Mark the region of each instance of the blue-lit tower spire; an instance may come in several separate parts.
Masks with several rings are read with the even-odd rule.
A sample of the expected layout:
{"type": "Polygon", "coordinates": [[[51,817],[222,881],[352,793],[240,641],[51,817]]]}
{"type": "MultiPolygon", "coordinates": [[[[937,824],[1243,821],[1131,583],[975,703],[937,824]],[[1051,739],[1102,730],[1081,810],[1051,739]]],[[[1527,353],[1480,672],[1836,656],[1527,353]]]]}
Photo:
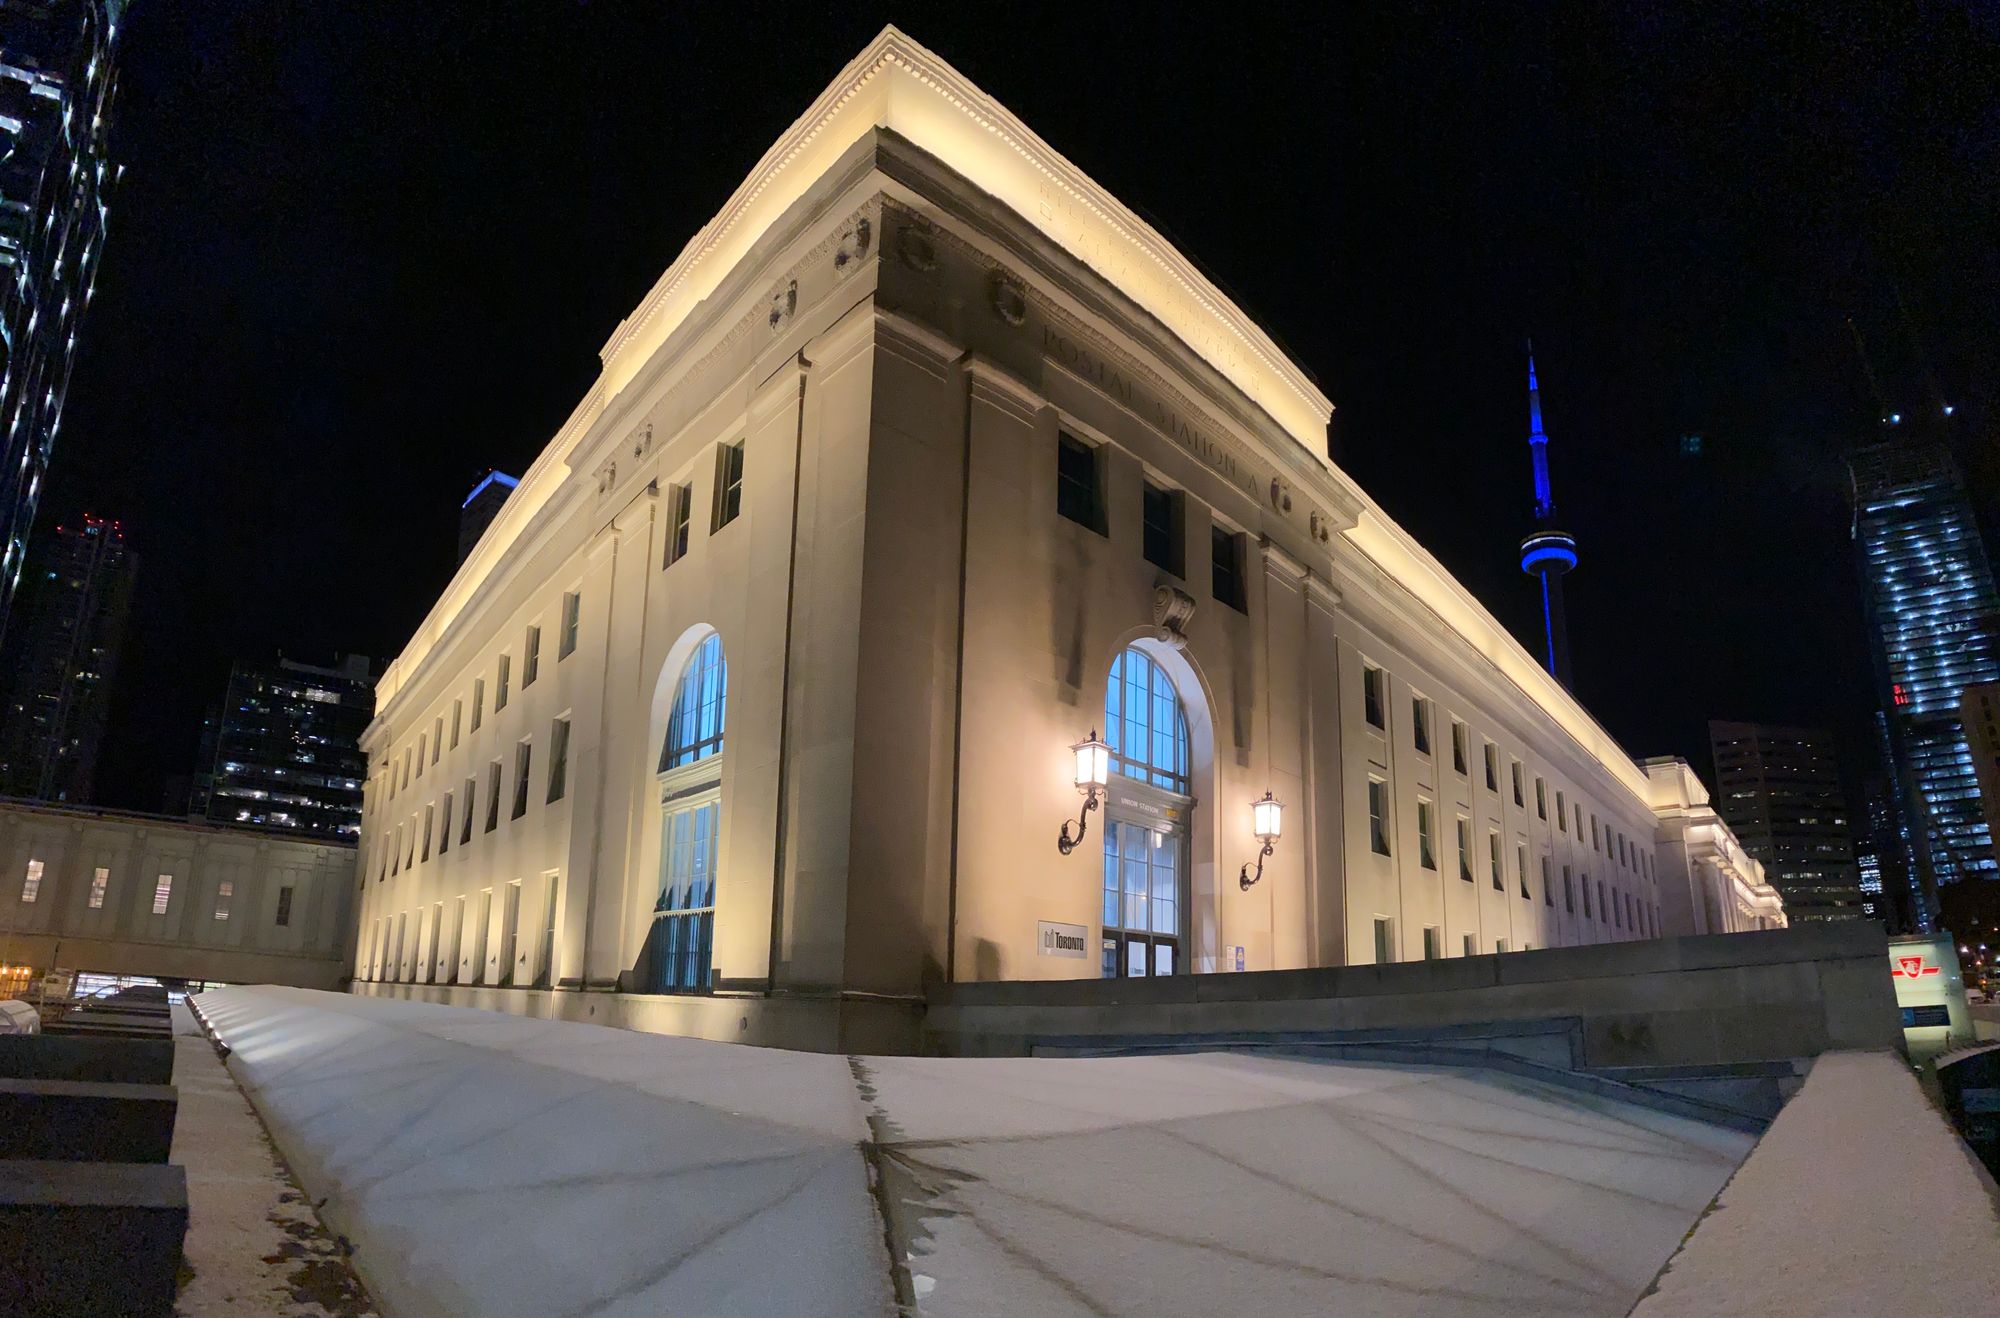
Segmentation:
{"type": "Polygon", "coordinates": [[[1561,579],[1577,562],[1575,538],[1554,525],[1554,507],[1547,458],[1548,438],[1544,430],[1531,340],[1528,345],[1528,386],[1531,430],[1529,437],[1535,489],[1535,528],[1520,544],[1522,571],[1540,578],[1545,622],[1545,667],[1565,688],[1571,684],[1571,671],[1561,579]]]}

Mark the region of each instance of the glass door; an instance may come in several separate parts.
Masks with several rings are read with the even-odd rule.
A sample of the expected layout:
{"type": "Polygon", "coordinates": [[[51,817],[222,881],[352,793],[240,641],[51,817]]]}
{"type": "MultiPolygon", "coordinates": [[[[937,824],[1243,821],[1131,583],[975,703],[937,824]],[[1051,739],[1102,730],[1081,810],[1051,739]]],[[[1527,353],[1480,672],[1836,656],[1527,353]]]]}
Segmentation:
{"type": "Polygon", "coordinates": [[[1143,823],[1114,818],[1107,819],[1104,831],[1103,925],[1101,964],[1102,978],[1165,975],[1181,973],[1182,886],[1186,870],[1184,838],[1177,829],[1152,821],[1143,823]]]}
{"type": "Polygon", "coordinates": [[[719,828],[719,801],[712,798],[701,804],[669,806],[663,819],[662,884],[649,937],[652,991],[674,993],[707,992],[709,985],[714,912],[714,880],[719,828]]]}

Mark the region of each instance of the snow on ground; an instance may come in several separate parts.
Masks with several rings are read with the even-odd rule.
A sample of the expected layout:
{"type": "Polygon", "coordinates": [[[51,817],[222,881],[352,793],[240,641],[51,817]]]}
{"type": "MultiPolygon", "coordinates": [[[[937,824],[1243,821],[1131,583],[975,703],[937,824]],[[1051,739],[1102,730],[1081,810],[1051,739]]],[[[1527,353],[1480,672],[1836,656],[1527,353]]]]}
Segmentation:
{"type": "Polygon", "coordinates": [[[1788,1103],[1646,1300],[1635,1311],[1635,1318],[1691,1318],[1696,1315],[1991,1314],[2000,1303],[2000,1219],[1991,1182],[1900,1058],[1884,1053],[1832,1053],[1818,1058],[1802,1090],[1788,1103]]]}
{"type": "Polygon", "coordinates": [[[277,989],[226,989],[201,996],[199,1006],[234,1050],[231,1064],[327,1217],[354,1240],[359,1270],[392,1312],[882,1315],[901,1301],[931,1315],[1626,1313],[1749,1149],[1750,1137],[1513,1078],[1473,1071],[1221,1055],[1060,1059],[843,1058],[760,1049],[402,1001],[277,989]],[[906,1270],[893,1271],[870,1171],[878,1170],[906,1270]]]}
{"type": "Polygon", "coordinates": [[[173,1080],[180,1094],[170,1159],[186,1171],[190,1215],[176,1312],[186,1318],[226,1314],[358,1317],[374,1313],[336,1242],[328,1236],[285,1171],[257,1117],[184,1006],[172,1008],[175,1051],[173,1080]]]}

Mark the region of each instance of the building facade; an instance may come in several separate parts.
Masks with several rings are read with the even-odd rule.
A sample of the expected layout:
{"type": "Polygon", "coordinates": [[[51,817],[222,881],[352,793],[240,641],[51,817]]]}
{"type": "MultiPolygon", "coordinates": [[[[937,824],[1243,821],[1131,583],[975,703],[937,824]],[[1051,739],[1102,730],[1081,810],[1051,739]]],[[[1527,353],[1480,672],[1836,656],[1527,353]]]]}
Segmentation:
{"type": "Polygon", "coordinates": [[[97,762],[128,621],[139,563],[117,522],[86,516],[79,527],[60,527],[39,542],[34,570],[21,596],[20,615],[0,648],[0,795],[80,803],[92,801],[97,762]]]}
{"type": "Polygon", "coordinates": [[[170,817],[0,801],[0,963],[31,968],[35,979],[48,972],[335,988],[345,974],[355,892],[353,845],[198,824],[170,817]]]}
{"type": "Polygon", "coordinates": [[[2000,660],[1994,652],[1994,623],[2000,604],[1986,552],[1957,465],[1941,444],[1910,442],[1876,445],[1849,457],[1855,538],[1892,771],[1914,863],[1916,927],[1927,930],[1937,909],[1936,886],[1964,880],[1988,880],[2000,875],[1980,799],[1975,767],[1959,717],[1961,694],[1967,686],[2000,679],[2000,660]]]}
{"type": "Polygon", "coordinates": [[[367,991],[407,992],[732,1039],[823,1047],[894,1047],[925,987],[941,981],[1205,973],[1503,953],[1678,933],[1662,900],[1661,843],[1689,826],[1653,770],[1628,758],[1556,680],[1327,457],[1328,401],[1184,256],[944,62],[890,28],[797,121],[605,346],[603,375],[530,471],[381,684],[370,730],[355,974],[367,991]]]}
{"type": "Polygon", "coordinates": [[[458,562],[462,564],[499,513],[508,496],[518,483],[517,478],[495,470],[488,470],[462,501],[458,537],[458,562]]]}
{"type": "Polygon", "coordinates": [[[1833,736],[1826,730],[1711,720],[1709,731],[1719,813],[1783,898],[1791,922],[1877,918],[1874,900],[1864,891],[1854,849],[1854,827],[1833,736]]]}
{"type": "Polygon", "coordinates": [[[367,656],[339,655],[333,667],[307,664],[280,656],[275,664],[234,664],[223,703],[206,721],[188,812],[216,823],[288,830],[316,837],[352,841],[358,837],[366,762],[359,743],[373,712],[373,673],[367,656]]]}
{"type": "Polygon", "coordinates": [[[108,161],[107,134],[116,81],[113,56],[123,0],[12,0],[0,8],[0,437],[0,636],[7,627],[13,596],[24,568],[35,513],[53,452],[83,316],[89,304],[105,233],[108,197],[119,170],[108,161]]]}

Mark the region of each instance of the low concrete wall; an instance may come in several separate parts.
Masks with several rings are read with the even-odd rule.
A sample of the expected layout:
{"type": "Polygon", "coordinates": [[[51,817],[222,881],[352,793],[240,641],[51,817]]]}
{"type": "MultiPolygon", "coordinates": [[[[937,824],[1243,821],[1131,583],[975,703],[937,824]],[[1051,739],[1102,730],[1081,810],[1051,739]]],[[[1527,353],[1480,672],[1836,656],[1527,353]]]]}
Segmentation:
{"type": "Polygon", "coordinates": [[[337,990],[346,971],[345,956],[244,950],[132,939],[111,940],[15,933],[11,936],[10,955],[16,960],[38,967],[58,965],[63,969],[111,976],[190,980],[217,983],[265,983],[324,990],[337,990]]]}
{"type": "Polygon", "coordinates": [[[663,995],[362,981],[353,981],[348,990],[355,995],[438,1003],[543,1019],[558,1019],[647,1032],[804,1051],[903,1056],[916,1051],[923,1008],[922,1002],[833,996],[663,995]]]}
{"type": "Polygon", "coordinates": [[[1195,1040],[1203,1036],[1336,1033],[1359,1030],[1430,1029],[1481,1022],[1574,1019],[1582,1025],[1584,1065],[1594,1067],[1709,1065],[1813,1056],[1833,1049],[1900,1049],[1901,1031],[1881,927],[1856,923],[1346,968],[1142,979],[958,984],[934,989],[925,1022],[926,1046],[959,1055],[1023,1055],[1037,1047],[1089,1039],[1195,1040]]]}

